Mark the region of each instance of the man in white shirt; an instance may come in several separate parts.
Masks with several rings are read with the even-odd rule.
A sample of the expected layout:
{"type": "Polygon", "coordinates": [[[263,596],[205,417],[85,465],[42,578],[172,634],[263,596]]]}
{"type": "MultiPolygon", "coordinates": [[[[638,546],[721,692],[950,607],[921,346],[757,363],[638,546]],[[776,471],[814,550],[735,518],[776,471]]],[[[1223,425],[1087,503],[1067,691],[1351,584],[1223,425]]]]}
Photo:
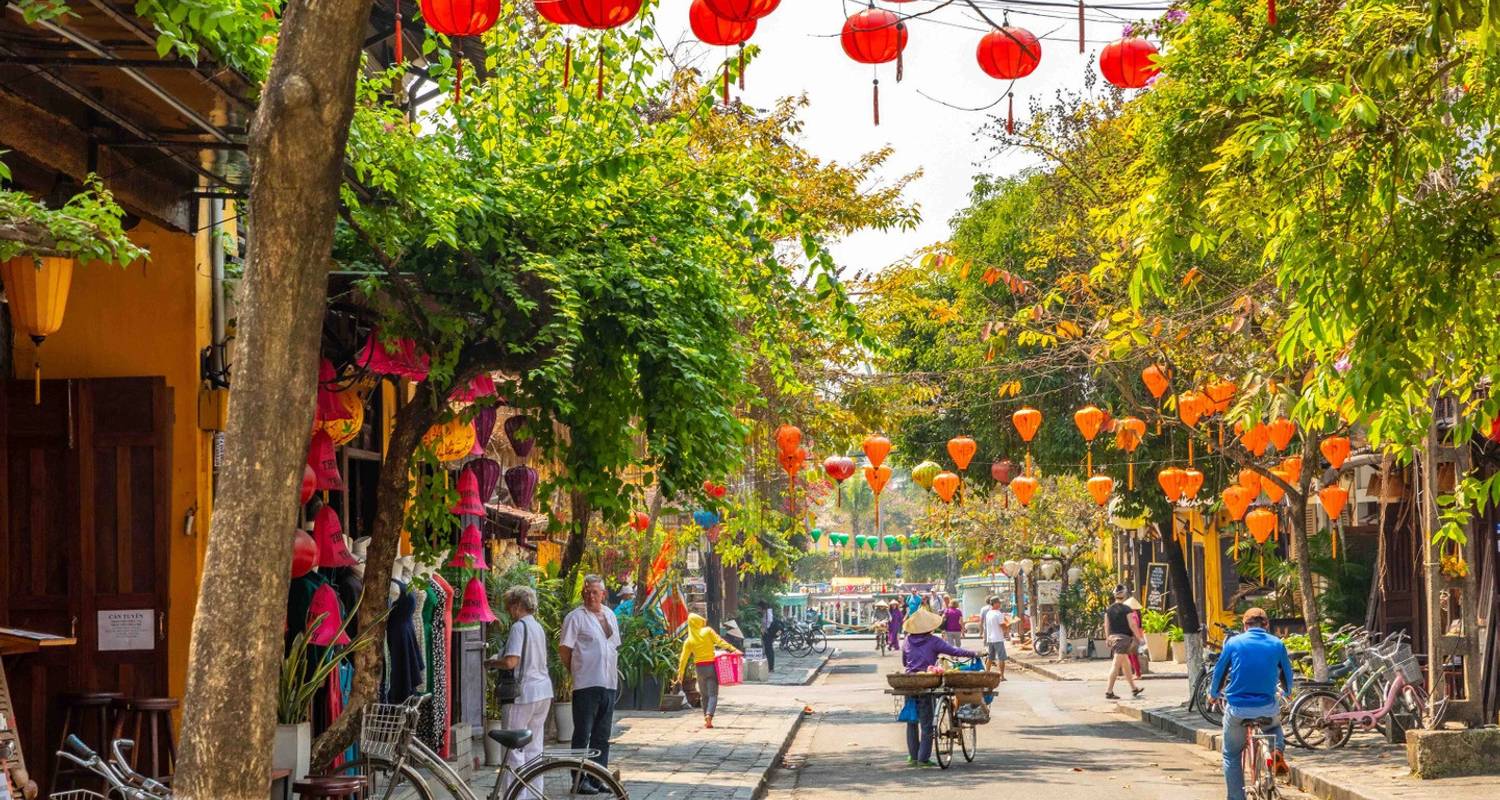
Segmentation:
{"type": "Polygon", "coordinates": [[[1001,608],[1001,599],[994,595],[990,599],[990,606],[983,616],[982,622],[987,650],[987,668],[998,669],[1002,680],[1007,680],[1004,676],[1007,656],[1006,649],[1006,641],[1009,632],[1010,620],[1009,614],[1001,608]]]}
{"type": "MultiPolygon", "coordinates": [[[[617,660],[621,642],[618,622],[613,611],[603,604],[607,593],[601,577],[589,575],[584,578],[581,606],[569,613],[562,624],[559,650],[562,664],[573,676],[572,712],[574,725],[571,747],[575,749],[591,749],[599,752],[598,763],[607,767],[613,712],[618,692],[617,660]]],[[[598,794],[602,789],[585,776],[576,794],[598,794]]]]}

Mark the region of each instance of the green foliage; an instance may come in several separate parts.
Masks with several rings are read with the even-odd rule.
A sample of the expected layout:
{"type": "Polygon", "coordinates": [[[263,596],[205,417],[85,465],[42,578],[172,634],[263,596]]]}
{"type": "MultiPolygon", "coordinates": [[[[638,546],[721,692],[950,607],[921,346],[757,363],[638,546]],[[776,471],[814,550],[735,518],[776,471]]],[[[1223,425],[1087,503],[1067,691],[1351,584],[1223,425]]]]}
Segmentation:
{"type": "MultiPolygon", "coordinates": [[[[364,631],[347,645],[331,647],[314,647],[308,643],[308,632],[317,629],[327,614],[312,619],[304,630],[295,636],[283,659],[277,689],[277,723],[293,725],[311,721],[313,698],[317,691],[325,686],[330,675],[346,659],[375,642],[370,630],[364,631]]],[[[344,619],[338,630],[341,636],[355,617],[351,614],[344,619]]]]}
{"type": "Polygon", "coordinates": [[[853,553],[836,555],[820,552],[804,554],[793,567],[798,581],[806,583],[825,583],[836,575],[853,575],[857,569],[858,574],[880,581],[897,581],[896,570],[901,569],[900,581],[922,583],[944,580],[947,569],[947,554],[944,548],[923,548],[899,553],[877,552],[860,552],[856,557],[853,553]]]}
{"type": "MultiPolygon", "coordinates": [[[[203,52],[219,63],[237,70],[257,83],[266,77],[279,24],[280,0],[136,0],[135,13],[152,24],[157,32],[156,50],[163,58],[170,53],[196,63],[203,52]]],[[[17,5],[27,23],[76,16],[68,0],[18,0],[17,5]]]]}
{"type": "Polygon", "coordinates": [[[0,261],[23,255],[60,255],[73,257],[82,263],[95,262],[126,265],[148,256],[147,252],[133,243],[122,228],[121,221],[125,215],[99,177],[91,173],[86,179],[82,191],[71,197],[60,209],[51,209],[22,191],[0,190],[0,261]]]}
{"type": "Polygon", "coordinates": [[[1173,624],[1174,614],[1172,610],[1160,611],[1145,608],[1142,612],[1142,632],[1147,633],[1167,633],[1173,624]]]}
{"type": "Polygon", "coordinates": [[[1166,632],[1168,641],[1174,643],[1180,643],[1184,641],[1184,632],[1182,628],[1174,624],[1169,627],[1166,632]]]}
{"type": "Polygon", "coordinates": [[[652,630],[652,624],[644,615],[635,614],[622,617],[620,623],[622,642],[619,652],[618,670],[622,683],[627,686],[637,686],[647,675],[665,682],[671,678],[676,668],[681,647],[681,641],[674,637],[652,630]]]}

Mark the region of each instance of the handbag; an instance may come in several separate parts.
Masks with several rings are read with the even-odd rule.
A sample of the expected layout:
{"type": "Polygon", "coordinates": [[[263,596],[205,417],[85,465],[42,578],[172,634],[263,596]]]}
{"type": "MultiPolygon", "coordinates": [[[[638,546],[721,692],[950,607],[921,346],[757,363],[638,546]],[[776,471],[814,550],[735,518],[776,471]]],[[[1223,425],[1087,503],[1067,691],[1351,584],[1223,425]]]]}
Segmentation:
{"type": "Polygon", "coordinates": [[[516,668],[510,669],[501,668],[497,669],[497,678],[495,688],[496,701],[502,705],[514,704],[521,694],[520,677],[524,670],[529,634],[529,627],[520,620],[523,630],[523,644],[520,662],[516,668]]]}
{"type": "Polygon", "coordinates": [[[902,709],[897,718],[897,722],[916,723],[920,721],[917,698],[913,696],[908,696],[902,709]]]}

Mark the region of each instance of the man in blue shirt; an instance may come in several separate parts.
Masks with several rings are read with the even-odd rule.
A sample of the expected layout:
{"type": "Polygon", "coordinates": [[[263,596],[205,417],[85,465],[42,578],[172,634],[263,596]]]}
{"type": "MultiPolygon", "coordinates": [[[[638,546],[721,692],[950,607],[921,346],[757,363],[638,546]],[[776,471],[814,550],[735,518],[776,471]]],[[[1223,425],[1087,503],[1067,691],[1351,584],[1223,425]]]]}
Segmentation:
{"type": "MultiPolygon", "coordinates": [[[[1245,612],[1243,618],[1244,632],[1228,640],[1215,667],[1211,682],[1211,698],[1216,701],[1224,700],[1222,759],[1228,800],[1245,800],[1244,779],[1241,756],[1246,743],[1244,720],[1262,717],[1280,720],[1280,710],[1278,696],[1279,684],[1284,684],[1289,694],[1293,685],[1294,675],[1288,652],[1281,640],[1267,631],[1269,620],[1265,611],[1257,607],[1245,612]]],[[[1285,740],[1281,724],[1261,731],[1275,736],[1275,771],[1280,776],[1288,771],[1284,760],[1285,740]]]]}

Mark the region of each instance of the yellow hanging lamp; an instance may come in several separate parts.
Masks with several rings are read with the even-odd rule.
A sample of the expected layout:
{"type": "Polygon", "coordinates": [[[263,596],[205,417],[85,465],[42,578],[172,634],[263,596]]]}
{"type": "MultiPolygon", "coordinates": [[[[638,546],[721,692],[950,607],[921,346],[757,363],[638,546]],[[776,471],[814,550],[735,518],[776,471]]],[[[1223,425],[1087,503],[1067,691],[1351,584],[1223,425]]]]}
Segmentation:
{"type": "Polygon", "coordinates": [[[14,328],[27,334],[38,349],[34,366],[35,404],[40,405],[41,395],[40,347],[47,336],[54,334],[62,324],[74,266],[74,259],[70,257],[22,255],[0,262],[0,277],[3,281],[14,328]]]}

